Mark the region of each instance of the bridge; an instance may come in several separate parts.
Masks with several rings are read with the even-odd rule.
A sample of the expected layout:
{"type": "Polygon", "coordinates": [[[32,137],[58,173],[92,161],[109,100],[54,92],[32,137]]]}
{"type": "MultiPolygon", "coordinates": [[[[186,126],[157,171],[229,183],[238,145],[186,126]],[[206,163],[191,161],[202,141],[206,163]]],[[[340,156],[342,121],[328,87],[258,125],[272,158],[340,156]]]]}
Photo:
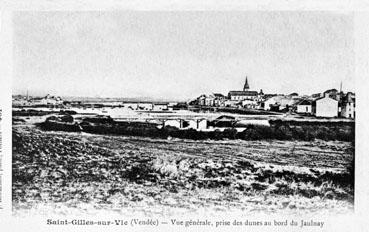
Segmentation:
{"type": "Polygon", "coordinates": [[[206,129],[207,127],[207,122],[208,118],[204,117],[197,117],[191,116],[185,117],[181,116],[177,116],[175,117],[124,117],[114,118],[114,120],[121,121],[141,121],[149,123],[156,123],[162,125],[163,127],[167,126],[171,126],[176,127],[181,129],[183,128],[190,129],[188,128],[199,129],[206,129]]]}

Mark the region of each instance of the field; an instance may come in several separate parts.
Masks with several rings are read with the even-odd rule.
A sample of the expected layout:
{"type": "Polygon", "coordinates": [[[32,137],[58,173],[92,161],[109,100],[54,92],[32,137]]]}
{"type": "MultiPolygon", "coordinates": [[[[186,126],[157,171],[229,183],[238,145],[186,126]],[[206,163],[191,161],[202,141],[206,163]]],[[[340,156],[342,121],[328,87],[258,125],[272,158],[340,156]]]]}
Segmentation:
{"type": "Polygon", "coordinates": [[[22,124],[13,126],[13,207],[16,214],[36,213],[41,214],[97,213],[103,211],[113,211],[122,215],[159,215],[163,216],[196,213],[212,215],[221,213],[238,212],[246,215],[257,212],[270,213],[304,214],[311,213],[347,213],[352,211],[354,198],[352,161],[354,157],[354,146],[351,142],[317,140],[309,141],[295,141],[262,140],[256,141],[234,140],[201,140],[197,141],[167,137],[167,139],[128,136],[95,135],[84,133],[43,131],[33,125],[22,124]]]}

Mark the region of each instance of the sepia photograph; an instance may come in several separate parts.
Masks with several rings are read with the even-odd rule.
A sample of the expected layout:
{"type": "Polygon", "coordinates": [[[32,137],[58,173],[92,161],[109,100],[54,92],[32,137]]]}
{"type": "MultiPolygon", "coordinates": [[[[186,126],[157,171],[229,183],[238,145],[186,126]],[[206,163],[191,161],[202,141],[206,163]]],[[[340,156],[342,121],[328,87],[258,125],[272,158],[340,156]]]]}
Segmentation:
{"type": "MultiPolygon", "coordinates": [[[[355,173],[355,123],[356,115],[354,32],[354,13],[327,11],[128,11],[17,11],[12,14],[13,34],[12,126],[12,213],[17,216],[40,215],[98,215],[107,212],[118,215],[158,217],[198,215],[204,216],[235,215],[346,215],[354,213],[355,173]]],[[[313,221],[301,222],[302,226],[321,227],[323,222],[313,221]]]]}

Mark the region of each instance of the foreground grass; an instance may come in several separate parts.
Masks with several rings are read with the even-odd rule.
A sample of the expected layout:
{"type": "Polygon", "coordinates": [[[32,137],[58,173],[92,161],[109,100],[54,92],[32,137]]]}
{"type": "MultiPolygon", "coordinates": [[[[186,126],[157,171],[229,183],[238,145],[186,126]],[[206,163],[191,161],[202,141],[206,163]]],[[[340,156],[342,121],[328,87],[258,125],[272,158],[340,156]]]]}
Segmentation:
{"type": "Polygon", "coordinates": [[[120,137],[59,132],[45,132],[32,128],[15,128],[13,132],[13,201],[16,211],[27,210],[31,211],[41,207],[66,213],[75,210],[82,212],[94,210],[114,210],[124,214],[131,212],[140,211],[146,214],[163,214],[196,212],[202,209],[213,211],[222,211],[237,210],[250,213],[255,211],[272,212],[290,211],[294,213],[324,211],[345,213],[353,209],[353,177],[347,169],[353,156],[353,149],[349,143],[319,142],[299,142],[263,141],[255,142],[225,141],[221,142],[153,139],[132,137],[120,137]]]}

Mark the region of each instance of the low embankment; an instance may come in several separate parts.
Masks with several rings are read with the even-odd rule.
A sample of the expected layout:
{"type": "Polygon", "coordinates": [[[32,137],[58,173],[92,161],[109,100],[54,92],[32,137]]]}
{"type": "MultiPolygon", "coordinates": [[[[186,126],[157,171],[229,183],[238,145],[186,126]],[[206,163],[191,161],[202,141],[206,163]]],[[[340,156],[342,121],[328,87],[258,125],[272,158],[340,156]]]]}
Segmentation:
{"type": "Polygon", "coordinates": [[[192,129],[181,130],[175,127],[167,126],[159,129],[157,124],[138,122],[117,122],[110,118],[86,118],[79,122],[74,121],[72,116],[57,117],[53,116],[48,118],[45,122],[38,124],[42,129],[47,130],[83,132],[99,134],[127,135],[166,138],[170,136],[178,138],[198,140],[211,139],[217,140],[226,139],[258,140],[263,139],[292,140],[299,140],[308,141],[316,139],[326,140],[355,141],[355,122],[319,122],[309,121],[309,122],[273,120],[269,121],[271,126],[257,125],[248,125],[244,131],[239,132],[234,128],[228,128],[223,131],[218,130],[212,131],[199,131],[192,129]]]}
{"type": "MultiPolygon", "coordinates": [[[[12,112],[12,116],[21,116],[25,117],[38,116],[43,116],[53,114],[58,114],[63,115],[67,114],[72,115],[77,114],[77,112],[69,110],[63,110],[53,109],[45,111],[41,110],[29,109],[24,109],[22,110],[13,110],[12,112]]],[[[35,108],[37,108],[36,106],[35,108]]]]}

